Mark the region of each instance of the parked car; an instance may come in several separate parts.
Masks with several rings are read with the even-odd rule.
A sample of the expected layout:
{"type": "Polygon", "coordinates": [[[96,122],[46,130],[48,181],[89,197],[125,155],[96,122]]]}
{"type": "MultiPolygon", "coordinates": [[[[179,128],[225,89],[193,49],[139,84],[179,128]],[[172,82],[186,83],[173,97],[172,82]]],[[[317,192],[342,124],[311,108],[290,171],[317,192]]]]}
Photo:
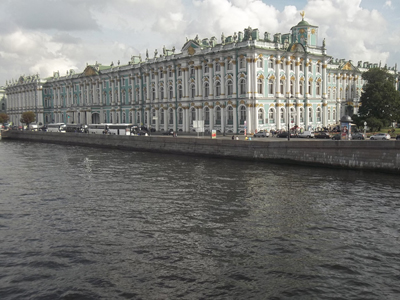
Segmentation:
{"type": "Polygon", "coordinates": [[[310,131],[305,131],[303,132],[298,134],[297,137],[302,138],[314,138],[314,132],[310,131]]]}
{"type": "Polygon", "coordinates": [[[355,140],[365,140],[365,136],[366,138],[365,134],[364,134],[360,132],[352,134],[352,139],[355,140]]]}
{"type": "Polygon", "coordinates": [[[371,136],[370,139],[371,140],[390,140],[391,138],[390,134],[386,133],[378,133],[376,134],[371,136]]]}
{"type": "Polygon", "coordinates": [[[341,136],[340,133],[339,134],[335,134],[332,138],[332,140],[341,140],[341,136]]]}
{"type": "Polygon", "coordinates": [[[34,131],[38,131],[38,129],[39,125],[36,123],[30,123],[29,125],[29,129],[28,127],[27,130],[34,131]]]}
{"type": "Polygon", "coordinates": [[[396,140],[400,140],[400,135],[397,135],[396,138],[396,140]]]}
{"type": "MultiPolygon", "coordinates": [[[[288,133],[285,131],[282,132],[277,134],[277,137],[280,138],[286,138],[288,137],[288,133]]],[[[293,138],[297,137],[296,136],[295,134],[291,133],[290,132],[290,137],[293,138]]]]}
{"type": "Polygon", "coordinates": [[[255,137],[269,137],[269,132],[265,131],[260,131],[256,133],[252,136],[255,137]]]}
{"type": "Polygon", "coordinates": [[[170,129],[165,132],[163,132],[163,135],[173,135],[174,133],[173,129],[170,129]]]}
{"type": "Polygon", "coordinates": [[[322,139],[330,139],[331,137],[331,135],[327,132],[320,132],[316,134],[315,133],[315,138],[322,139]]]}

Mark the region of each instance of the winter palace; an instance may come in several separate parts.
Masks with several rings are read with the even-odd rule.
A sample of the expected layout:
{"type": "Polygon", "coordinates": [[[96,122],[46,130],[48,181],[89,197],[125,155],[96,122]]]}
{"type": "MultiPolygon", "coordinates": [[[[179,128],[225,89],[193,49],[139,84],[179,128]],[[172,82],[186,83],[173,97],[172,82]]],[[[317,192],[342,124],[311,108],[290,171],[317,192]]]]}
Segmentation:
{"type": "MultiPolygon", "coordinates": [[[[205,131],[216,130],[220,132],[233,133],[253,132],[262,130],[279,129],[296,126],[305,129],[316,129],[336,125],[343,115],[351,115],[358,112],[363,81],[360,75],[371,68],[381,68],[379,64],[360,61],[356,63],[342,59],[334,59],[328,55],[324,40],[318,43],[318,27],[307,23],[302,12],[302,20],[286,34],[263,32],[249,27],[230,36],[221,35],[220,41],[216,37],[187,39],[179,54],[173,49],[162,48],[162,53],[158,53],[133,56],[127,64],[118,63],[109,65],[96,64],[88,65],[81,73],[71,70],[62,75],[56,71],[51,78],[40,79],[39,75],[22,76],[17,80],[9,80],[5,85],[7,111],[13,124],[18,124],[23,111],[34,111],[37,116],[37,122],[45,124],[55,122],[88,124],[93,123],[130,123],[143,125],[159,131],[173,130],[183,132],[195,131],[201,125],[205,131]]],[[[384,68],[396,76],[396,85],[399,90],[397,66],[384,68]]]]}

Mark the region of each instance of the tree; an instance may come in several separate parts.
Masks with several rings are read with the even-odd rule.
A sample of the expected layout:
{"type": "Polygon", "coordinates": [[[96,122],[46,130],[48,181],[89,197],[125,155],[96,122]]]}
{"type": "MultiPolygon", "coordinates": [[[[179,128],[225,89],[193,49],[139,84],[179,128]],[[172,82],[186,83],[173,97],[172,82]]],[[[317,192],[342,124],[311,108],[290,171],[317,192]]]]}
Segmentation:
{"type": "Polygon", "coordinates": [[[22,113],[20,121],[21,123],[25,123],[28,128],[29,126],[29,124],[33,122],[35,122],[36,118],[35,113],[31,111],[26,112],[22,113]]]}
{"type": "Polygon", "coordinates": [[[373,68],[363,74],[362,78],[367,81],[363,88],[361,99],[362,104],[359,111],[360,120],[367,122],[369,127],[374,127],[377,129],[389,125],[400,118],[400,95],[395,86],[395,78],[385,70],[377,68],[373,68]]]}
{"type": "Polygon", "coordinates": [[[5,123],[9,120],[9,116],[5,113],[0,113],[0,124],[5,123]]]}

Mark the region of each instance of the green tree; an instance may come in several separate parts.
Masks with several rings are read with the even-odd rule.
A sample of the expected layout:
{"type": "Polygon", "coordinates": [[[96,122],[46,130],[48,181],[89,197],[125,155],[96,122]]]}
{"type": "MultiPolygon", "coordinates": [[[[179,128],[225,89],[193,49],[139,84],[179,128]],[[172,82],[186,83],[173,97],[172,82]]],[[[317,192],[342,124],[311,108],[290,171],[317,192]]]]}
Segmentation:
{"type": "Polygon", "coordinates": [[[368,124],[368,127],[380,130],[381,127],[388,126],[394,121],[398,120],[400,117],[400,95],[395,86],[395,78],[385,70],[377,68],[373,68],[363,74],[362,78],[367,81],[363,88],[363,92],[361,96],[361,100],[362,104],[359,110],[360,122],[365,120],[368,124]]]}
{"type": "Polygon", "coordinates": [[[5,123],[9,120],[9,116],[5,113],[0,113],[0,124],[5,123]]]}
{"type": "Polygon", "coordinates": [[[29,126],[29,124],[33,122],[35,122],[36,118],[35,113],[31,111],[26,112],[22,113],[20,121],[21,123],[25,123],[28,128],[29,126]]]}

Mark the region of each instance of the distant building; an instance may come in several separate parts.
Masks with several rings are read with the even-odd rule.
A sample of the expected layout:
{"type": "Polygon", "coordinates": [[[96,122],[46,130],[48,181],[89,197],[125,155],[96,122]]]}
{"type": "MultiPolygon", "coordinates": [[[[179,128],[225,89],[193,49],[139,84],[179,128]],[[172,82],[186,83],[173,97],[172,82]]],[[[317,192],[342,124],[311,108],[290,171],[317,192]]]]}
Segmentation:
{"type": "Polygon", "coordinates": [[[34,75],[30,76],[20,76],[19,80],[7,82],[5,88],[7,96],[7,113],[10,118],[10,122],[16,125],[19,124],[20,126],[20,119],[23,112],[31,111],[35,112],[36,116],[36,123],[43,123],[43,115],[44,117],[42,94],[42,86],[44,81],[40,79],[38,75],[34,75]]]}
{"type": "Polygon", "coordinates": [[[0,87],[0,113],[7,113],[7,109],[6,96],[5,88],[1,86],[0,87]]]}
{"type": "MultiPolygon", "coordinates": [[[[314,129],[336,125],[343,115],[357,113],[360,105],[360,97],[364,82],[360,76],[368,69],[382,67],[375,64],[334,59],[328,55],[324,40],[321,46],[318,42],[318,27],[305,22],[304,18],[286,34],[260,33],[258,29],[247,28],[242,31],[229,36],[222,34],[219,43],[216,37],[200,39],[196,37],[185,42],[180,53],[175,53],[175,49],[163,49],[162,53],[151,55],[147,52],[144,59],[140,56],[133,56],[125,66],[119,63],[106,66],[100,64],[88,65],[81,74],[71,70],[64,76],[55,71],[53,76],[42,81],[37,76],[21,78],[17,81],[7,83],[8,107],[13,120],[18,120],[21,112],[34,109],[44,123],[58,122],[71,123],[130,123],[141,124],[159,131],[173,130],[185,132],[195,131],[194,121],[203,121],[204,129],[230,133],[237,133],[284,128],[297,126],[304,129],[314,129]]],[[[390,68],[384,67],[396,76],[398,85],[397,67],[390,68]]]]}

